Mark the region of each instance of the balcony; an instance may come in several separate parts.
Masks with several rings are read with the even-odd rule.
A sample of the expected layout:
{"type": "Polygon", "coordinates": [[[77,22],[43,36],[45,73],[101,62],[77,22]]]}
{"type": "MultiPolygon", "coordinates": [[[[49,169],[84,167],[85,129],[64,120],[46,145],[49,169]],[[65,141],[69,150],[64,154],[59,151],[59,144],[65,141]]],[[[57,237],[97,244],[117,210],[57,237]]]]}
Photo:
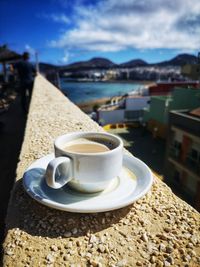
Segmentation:
{"type": "Polygon", "coordinates": [[[173,194],[170,188],[155,176],[152,188],[145,196],[129,206],[118,210],[101,213],[84,214],[63,212],[43,206],[32,199],[24,192],[21,179],[26,168],[35,160],[53,151],[53,140],[59,135],[74,131],[102,131],[104,130],[93,121],[51,84],[39,75],[35,81],[32,99],[29,112],[24,139],[16,174],[16,181],[11,196],[6,219],[6,228],[4,244],[3,266],[8,267],[35,266],[119,266],[196,266],[200,265],[199,252],[199,229],[200,215],[196,210],[173,194]]]}

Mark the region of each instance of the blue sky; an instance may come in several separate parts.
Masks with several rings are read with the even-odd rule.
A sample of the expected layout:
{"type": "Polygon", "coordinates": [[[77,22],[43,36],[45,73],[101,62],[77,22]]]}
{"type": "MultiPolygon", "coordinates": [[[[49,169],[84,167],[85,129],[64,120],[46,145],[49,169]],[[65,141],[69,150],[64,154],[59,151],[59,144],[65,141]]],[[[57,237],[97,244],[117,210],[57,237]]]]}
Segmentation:
{"type": "Polygon", "coordinates": [[[87,60],[93,57],[106,57],[117,63],[121,63],[136,58],[140,58],[150,62],[156,62],[169,59],[180,53],[187,53],[196,54],[200,47],[200,0],[120,0],[31,0],[0,0],[0,44],[7,43],[10,48],[19,52],[28,51],[32,54],[33,59],[34,51],[38,51],[40,61],[56,64],[66,64],[77,61],[83,60],[87,60]]]}

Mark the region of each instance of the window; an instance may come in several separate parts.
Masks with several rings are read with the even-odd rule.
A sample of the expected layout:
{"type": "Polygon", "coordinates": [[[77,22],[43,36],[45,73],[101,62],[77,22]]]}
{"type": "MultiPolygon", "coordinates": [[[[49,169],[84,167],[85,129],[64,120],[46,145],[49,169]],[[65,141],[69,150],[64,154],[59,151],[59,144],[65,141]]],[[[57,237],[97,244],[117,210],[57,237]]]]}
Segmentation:
{"type": "Polygon", "coordinates": [[[198,161],[199,157],[199,152],[197,150],[193,149],[191,151],[191,158],[194,160],[198,161]]]}
{"type": "Polygon", "coordinates": [[[199,173],[200,171],[200,151],[196,150],[197,149],[192,148],[189,152],[186,159],[187,166],[193,171],[197,173],[199,173]]]}
{"type": "Polygon", "coordinates": [[[180,155],[181,147],[181,143],[176,140],[174,140],[171,147],[170,151],[170,155],[173,157],[178,158],[180,155]]]}

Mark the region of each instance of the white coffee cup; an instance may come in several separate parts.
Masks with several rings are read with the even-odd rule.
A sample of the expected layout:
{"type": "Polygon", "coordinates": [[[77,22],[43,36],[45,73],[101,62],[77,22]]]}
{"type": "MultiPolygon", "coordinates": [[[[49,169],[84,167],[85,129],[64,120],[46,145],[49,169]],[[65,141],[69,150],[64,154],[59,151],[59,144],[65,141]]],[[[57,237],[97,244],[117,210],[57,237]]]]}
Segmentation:
{"type": "Polygon", "coordinates": [[[56,139],[54,143],[55,154],[55,158],[48,164],[45,176],[47,184],[52,188],[57,189],[62,187],[67,183],[73,188],[79,191],[92,193],[104,190],[120,172],[122,167],[123,151],[123,143],[121,139],[114,135],[106,133],[86,132],[73,132],[61,136],[56,139]],[[80,149],[87,148],[86,151],[76,151],[80,149]],[[90,148],[95,149],[91,153],[90,148]]]}

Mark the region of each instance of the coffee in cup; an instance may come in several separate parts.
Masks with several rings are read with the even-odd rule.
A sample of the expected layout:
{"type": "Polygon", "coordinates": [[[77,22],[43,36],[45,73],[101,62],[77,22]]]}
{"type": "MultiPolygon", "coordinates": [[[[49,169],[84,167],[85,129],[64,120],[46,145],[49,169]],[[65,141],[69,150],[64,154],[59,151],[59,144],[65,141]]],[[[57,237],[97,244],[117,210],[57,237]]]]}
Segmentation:
{"type": "Polygon", "coordinates": [[[90,140],[85,138],[80,138],[75,140],[67,143],[63,146],[63,150],[67,152],[82,153],[98,153],[108,151],[110,150],[106,145],[93,141],[90,140]]]}
{"type": "Polygon", "coordinates": [[[123,147],[122,139],[114,135],[106,133],[84,132],[75,132],[60,136],[56,139],[54,144],[55,152],[55,158],[48,164],[45,176],[47,184],[51,187],[55,189],[62,187],[67,183],[74,189],[84,192],[96,192],[104,190],[110,183],[120,172],[122,167],[123,147]]]}

